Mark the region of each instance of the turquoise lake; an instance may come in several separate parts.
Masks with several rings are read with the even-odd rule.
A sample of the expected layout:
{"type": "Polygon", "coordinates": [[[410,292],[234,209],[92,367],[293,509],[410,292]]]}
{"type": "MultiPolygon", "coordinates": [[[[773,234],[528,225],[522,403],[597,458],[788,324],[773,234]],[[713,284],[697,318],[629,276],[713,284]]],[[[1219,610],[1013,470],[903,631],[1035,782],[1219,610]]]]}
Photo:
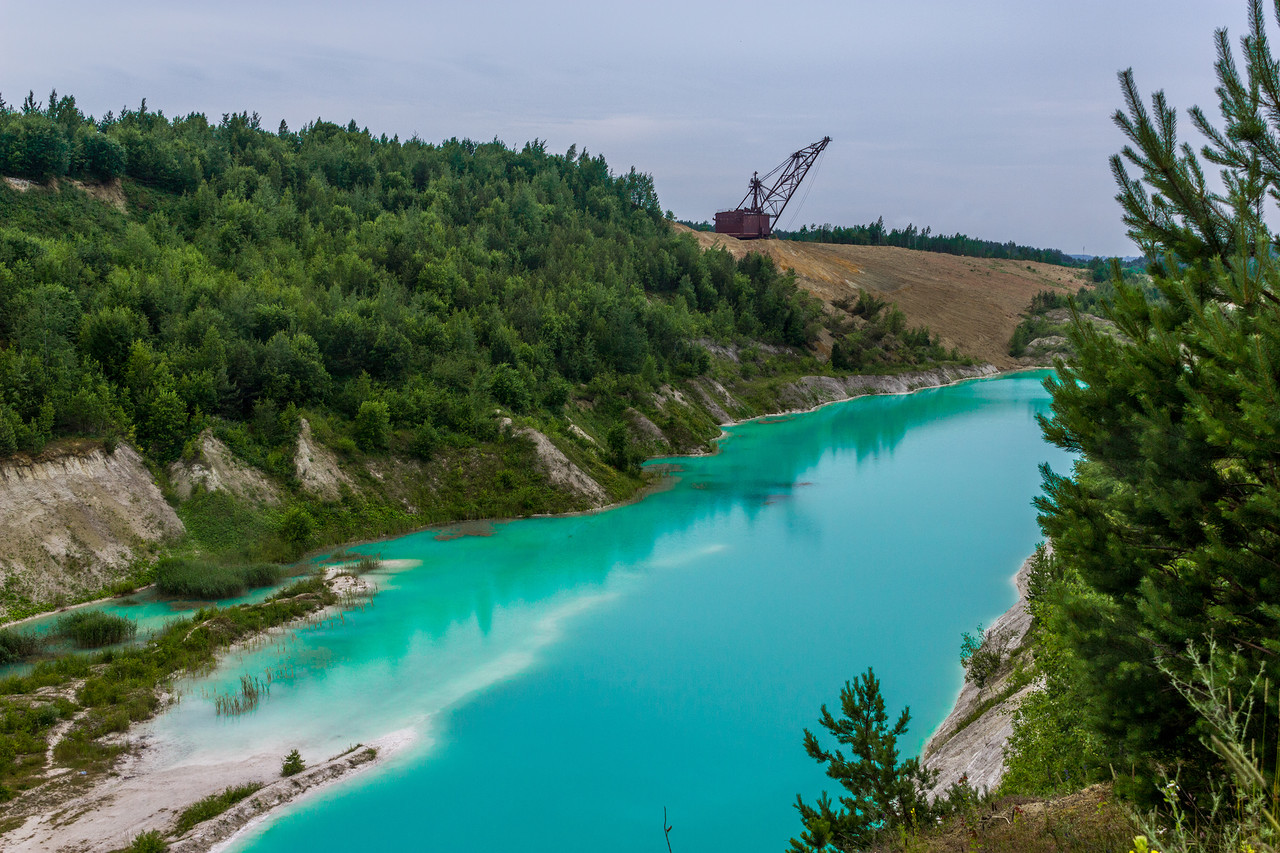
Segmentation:
{"type": "Polygon", "coordinates": [[[1039,463],[1068,471],[1071,457],[1043,442],[1034,416],[1049,409],[1042,374],[1023,374],[892,397],[866,397],[800,416],[767,419],[731,428],[717,456],[674,460],[671,487],[630,505],[592,515],[496,523],[453,537],[431,530],[358,548],[396,563],[375,575],[380,588],[371,606],[239,655],[193,685],[182,702],[155,722],[153,735],[194,767],[221,754],[282,753],[295,745],[311,763],[396,731],[411,742],[383,765],[299,802],[237,842],[237,851],[400,850],[654,851],[663,848],[662,813],[667,808],[674,850],[782,851],[799,827],[793,804],[797,792],[814,799],[831,780],[801,749],[802,729],[815,726],[821,704],[837,705],[841,685],[871,666],[881,679],[891,715],[908,703],[914,716],[903,751],[914,753],[949,710],[963,678],[957,658],[961,633],[989,623],[1016,599],[1011,577],[1040,539],[1031,502],[1040,487],[1039,463]],[[275,679],[259,710],[233,719],[214,715],[212,695],[269,670],[275,679]]]}

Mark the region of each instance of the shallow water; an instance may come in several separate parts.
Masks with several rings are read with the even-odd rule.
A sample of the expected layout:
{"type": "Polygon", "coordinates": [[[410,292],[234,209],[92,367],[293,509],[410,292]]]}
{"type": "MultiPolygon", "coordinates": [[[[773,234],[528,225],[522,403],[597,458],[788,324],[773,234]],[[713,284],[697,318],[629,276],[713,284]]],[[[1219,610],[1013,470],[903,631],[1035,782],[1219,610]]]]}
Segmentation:
{"type": "Polygon", "coordinates": [[[385,766],[298,803],[235,849],[252,851],[453,849],[550,851],[662,849],[662,808],[667,807],[675,850],[778,851],[799,828],[792,804],[797,793],[814,798],[829,780],[801,749],[802,728],[814,727],[820,704],[837,702],[841,684],[872,665],[881,679],[891,713],[906,702],[915,716],[904,749],[914,752],[946,714],[961,682],[958,652],[960,634],[996,617],[1015,600],[1010,577],[1039,540],[1031,502],[1039,486],[1038,462],[1065,471],[1070,458],[1043,443],[1033,416],[1048,409],[1040,375],[1025,374],[895,397],[873,397],[731,429],[719,456],[678,460],[675,486],[631,505],[595,515],[503,523],[460,538],[427,531],[359,549],[409,563],[377,574],[380,591],[371,606],[232,658],[154,725],[154,737],[191,766],[229,754],[279,754],[296,745],[312,763],[392,731],[411,731],[417,739],[385,766]],[[231,690],[241,674],[263,677],[271,672],[271,692],[256,712],[233,718],[215,716],[212,695],[231,690]]]}

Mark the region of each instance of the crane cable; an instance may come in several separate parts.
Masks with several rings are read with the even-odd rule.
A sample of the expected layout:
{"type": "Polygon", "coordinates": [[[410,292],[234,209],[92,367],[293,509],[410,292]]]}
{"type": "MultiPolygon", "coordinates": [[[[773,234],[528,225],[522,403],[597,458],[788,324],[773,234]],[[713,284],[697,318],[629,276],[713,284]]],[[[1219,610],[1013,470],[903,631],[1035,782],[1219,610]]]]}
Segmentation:
{"type": "Polygon", "coordinates": [[[820,171],[825,155],[825,148],[819,155],[812,168],[813,176],[807,175],[805,176],[812,179],[807,181],[807,185],[799,204],[793,210],[792,215],[788,218],[787,225],[789,227],[780,230],[789,231],[794,223],[799,212],[803,207],[820,171]]]}

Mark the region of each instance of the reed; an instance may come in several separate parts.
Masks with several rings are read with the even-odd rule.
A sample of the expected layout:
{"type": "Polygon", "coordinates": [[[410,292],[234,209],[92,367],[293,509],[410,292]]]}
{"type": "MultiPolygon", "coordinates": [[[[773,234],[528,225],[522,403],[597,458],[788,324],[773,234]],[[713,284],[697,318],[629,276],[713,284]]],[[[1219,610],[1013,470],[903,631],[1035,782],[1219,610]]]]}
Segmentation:
{"type": "Polygon", "coordinates": [[[80,648],[98,648],[123,642],[134,637],[137,631],[137,625],[132,621],[125,617],[98,611],[83,610],[71,613],[58,620],[56,629],[58,633],[69,638],[80,648]]]}
{"type": "Polygon", "coordinates": [[[240,691],[237,693],[215,696],[215,714],[234,716],[242,714],[257,708],[263,695],[269,694],[270,684],[256,677],[242,675],[240,679],[240,691]]]}
{"type": "Polygon", "coordinates": [[[226,565],[186,558],[170,557],[157,562],[155,583],[158,589],[165,594],[187,598],[215,600],[238,596],[248,589],[272,585],[280,579],[282,571],[280,567],[269,563],[240,564],[226,565]]]}
{"type": "Polygon", "coordinates": [[[22,632],[12,629],[0,629],[0,666],[24,661],[38,654],[42,646],[42,642],[36,635],[22,632]]]}

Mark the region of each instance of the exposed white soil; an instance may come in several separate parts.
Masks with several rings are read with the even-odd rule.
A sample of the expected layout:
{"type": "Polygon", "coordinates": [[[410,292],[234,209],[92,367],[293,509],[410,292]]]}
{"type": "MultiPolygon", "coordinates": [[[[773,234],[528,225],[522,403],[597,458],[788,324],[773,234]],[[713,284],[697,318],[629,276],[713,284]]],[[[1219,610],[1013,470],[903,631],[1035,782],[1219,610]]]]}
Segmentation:
{"type": "Polygon", "coordinates": [[[642,441],[656,443],[663,446],[669,446],[669,442],[662,430],[646,416],[634,408],[627,408],[626,414],[631,423],[634,432],[642,441]]]}
{"type": "Polygon", "coordinates": [[[75,796],[60,803],[58,808],[28,817],[22,825],[3,834],[5,853],[63,853],[112,850],[127,847],[138,834],[154,830],[166,835],[174,831],[176,820],[183,810],[198,801],[228,788],[257,782],[265,787],[218,817],[199,824],[168,847],[171,853],[200,853],[224,846],[239,832],[272,811],[320,787],[382,761],[414,740],[411,733],[395,732],[346,754],[322,761],[293,776],[280,779],[280,765],[287,749],[284,745],[275,753],[225,758],[214,763],[196,764],[175,762],[163,750],[148,743],[146,726],[132,735],[137,751],[121,760],[112,776],[105,776],[75,796]]]}
{"type": "Polygon", "coordinates": [[[694,339],[694,343],[701,346],[714,356],[727,359],[735,363],[740,362],[742,350],[750,348],[767,355],[777,355],[795,351],[786,347],[773,345],[761,342],[754,342],[748,347],[742,347],[735,343],[721,344],[709,339],[694,339]]]}
{"type": "Polygon", "coordinates": [[[72,180],[67,181],[73,186],[97,200],[111,205],[122,213],[128,213],[127,202],[120,179],[115,178],[109,181],[103,182],[72,180]]]}
{"type": "Polygon", "coordinates": [[[794,411],[806,411],[828,403],[868,394],[903,394],[922,389],[941,386],[964,380],[992,376],[999,372],[994,365],[984,364],[973,366],[949,366],[892,375],[855,375],[842,377],[814,376],[804,377],[781,390],[778,395],[778,402],[794,411]]]}
{"type": "Polygon", "coordinates": [[[303,488],[326,500],[338,500],[341,495],[341,488],[343,484],[354,490],[356,485],[341,468],[334,453],[313,438],[309,422],[303,417],[300,424],[300,431],[294,459],[296,474],[303,488]]]}
{"type": "Polygon", "coordinates": [[[588,433],[576,424],[570,423],[568,429],[571,434],[591,444],[596,445],[597,443],[595,439],[588,433]]]}
{"type": "MultiPolygon", "coordinates": [[[[966,678],[952,711],[926,743],[922,753],[922,763],[928,768],[938,771],[938,778],[930,793],[931,798],[942,794],[964,775],[976,790],[994,790],[1004,775],[1004,749],[1012,733],[1012,714],[1024,696],[1038,688],[1038,684],[1027,685],[1003,701],[991,707],[965,726],[964,721],[973,715],[982,703],[1004,692],[1013,674],[1010,669],[982,689],[966,678]]],[[[1031,625],[1031,617],[1027,609],[1028,575],[1033,557],[1028,557],[1014,578],[1019,600],[984,632],[985,637],[1003,637],[1006,658],[1020,648],[1031,625]]]]}
{"type": "Polygon", "coordinates": [[[681,391],[669,385],[663,385],[653,395],[654,402],[660,408],[665,410],[668,403],[673,402],[677,403],[683,406],[689,406],[689,401],[681,391]]]}
{"type": "Polygon", "coordinates": [[[280,500],[279,490],[258,470],[238,460],[229,449],[207,429],[199,435],[200,457],[192,461],[181,460],[171,464],[168,470],[170,481],[180,499],[188,500],[198,485],[208,491],[225,490],[237,498],[254,503],[278,504],[280,500]]]}
{"type": "Polygon", "coordinates": [[[1041,358],[1056,353],[1067,353],[1069,349],[1068,340],[1062,335],[1049,335],[1044,337],[1034,339],[1027,343],[1025,351],[1027,357],[1034,358],[1041,358]]]}
{"type": "Polygon", "coordinates": [[[2,178],[11,188],[19,192],[26,192],[41,185],[25,178],[7,177],[2,178]]]}
{"type": "Polygon", "coordinates": [[[724,406],[737,407],[738,403],[721,384],[707,377],[700,377],[690,382],[690,387],[704,409],[722,425],[728,425],[736,420],[728,412],[724,406]]]}
{"type": "MultiPolygon", "coordinates": [[[[121,443],[110,456],[100,448],[84,452],[68,452],[48,458],[31,459],[16,457],[0,463],[0,585],[30,600],[49,601],[60,597],[79,598],[116,580],[128,564],[149,546],[184,532],[182,523],[162,495],[138,453],[121,443]]],[[[9,614],[0,603],[0,621],[9,614]]]]}
{"type": "Polygon", "coordinates": [[[593,507],[603,507],[611,502],[603,487],[562,453],[546,435],[531,428],[521,428],[515,433],[529,438],[534,444],[540,464],[551,483],[586,498],[593,507]]]}

